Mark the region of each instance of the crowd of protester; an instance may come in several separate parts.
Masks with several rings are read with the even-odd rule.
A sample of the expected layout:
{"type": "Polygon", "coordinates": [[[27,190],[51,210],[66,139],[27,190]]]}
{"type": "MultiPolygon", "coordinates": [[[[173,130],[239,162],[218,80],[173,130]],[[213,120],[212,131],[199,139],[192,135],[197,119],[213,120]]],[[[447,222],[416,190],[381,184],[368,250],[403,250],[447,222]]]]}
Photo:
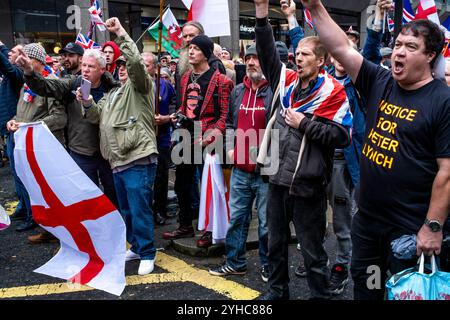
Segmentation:
{"type": "MultiPolygon", "coordinates": [[[[382,43],[383,34],[381,26],[385,11],[391,8],[392,0],[378,0],[373,25],[369,26],[364,46],[359,48],[360,34],[353,30],[343,31],[331,18],[319,0],[301,0],[314,19],[317,36],[306,37],[297,21],[295,1],[280,0],[280,7],[288,22],[291,48],[281,41],[275,41],[268,17],[269,0],[254,0],[256,13],[255,42],[246,48],[243,57],[233,59],[232,51],[213,42],[198,22],[191,21],[182,26],[183,46],[177,58],[167,53],[140,52],[117,18],[107,19],[106,28],[115,38],[103,44],[102,49],[83,49],[78,43],[68,43],[57,56],[49,56],[40,44],[34,43],[7,48],[0,40],[0,129],[2,157],[8,158],[15,184],[18,206],[11,217],[18,232],[35,229],[28,193],[15,171],[14,135],[21,123],[43,121],[85,174],[100,187],[123,216],[127,229],[127,241],[130,245],[125,261],[140,260],[138,274],[143,275],[153,272],[155,259],[154,228],[173,218],[168,211],[169,169],[175,167],[175,189],[178,205],[178,227],[161,235],[166,240],[194,237],[199,208],[201,174],[204,166],[194,160],[197,145],[202,153],[209,152],[232,131],[245,136],[256,131],[256,140],[226,139],[224,157],[233,163],[228,185],[230,218],[225,243],[226,258],[223,264],[209,269],[213,276],[242,275],[247,272],[246,243],[252,216],[258,219],[260,274],[268,289],[261,300],[289,299],[289,258],[298,261],[295,275],[307,278],[311,299],[328,299],[343,292],[352,275],[355,299],[384,299],[384,288],[372,289],[367,288],[369,266],[380,266],[382,278],[414,265],[421,253],[439,255],[442,269],[449,268],[449,250],[445,245],[450,229],[448,218],[450,204],[450,62],[440,76],[437,67],[444,44],[443,32],[431,21],[417,20],[404,25],[392,45],[382,43]],[[325,249],[328,203],[332,210],[332,223],[337,245],[335,262],[330,266],[329,252],[325,249]],[[405,236],[414,237],[415,255],[406,257],[393,249],[405,236]],[[302,259],[289,253],[291,221],[294,225],[302,259]],[[186,145],[183,161],[174,165],[170,153],[177,142],[186,145]],[[92,82],[89,98],[83,97],[80,87],[83,78],[92,82]],[[266,162],[278,162],[278,170],[268,175],[264,173],[266,162]],[[176,135],[180,127],[188,132],[187,138],[176,135]],[[278,154],[267,151],[271,144],[277,144],[278,154]],[[155,97],[158,78],[159,97],[155,97]],[[275,131],[279,139],[270,138],[275,131]]],[[[50,232],[42,231],[27,238],[33,244],[58,241],[50,232]]],[[[204,249],[212,244],[211,232],[205,231],[196,244],[204,249]]]]}

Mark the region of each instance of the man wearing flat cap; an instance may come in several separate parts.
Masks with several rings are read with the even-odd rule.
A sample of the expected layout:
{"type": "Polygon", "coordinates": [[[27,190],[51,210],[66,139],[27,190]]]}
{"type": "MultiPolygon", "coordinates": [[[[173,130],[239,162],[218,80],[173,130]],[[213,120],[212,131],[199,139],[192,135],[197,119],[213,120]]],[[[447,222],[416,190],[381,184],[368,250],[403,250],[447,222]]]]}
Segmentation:
{"type": "MultiPolygon", "coordinates": [[[[31,90],[25,83],[20,92],[17,108],[17,115],[7,123],[7,128],[10,133],[17,131],[20,124],[40,121],[44,122],[59,141],[64,145],[64,137],[63,130],[67,122],[67,118],[64,106],[58,101],[46,95],[41,96],[31,90]]],[[[46,66],[46,53],[44,48],[35,42],[24,46],[16,60],[16,64],[20,66],[24,58],[29,59],[35,71],[45,78],[52,79],[57,79],[50,67],[46,66]]],[[[27,208],[25,220],[16,228],[16,231],[24,231],[33,229],[36,225],[32,217],[29,195],[23,187],[24,195],[24,201],[23,205],[27,208]]],[[[17,175],[13,172],[17,184],[23,185],[17,175]]],[[[9,147],[14,148],[14,143],[9,147]]],[[[15,161],[13,156],[11,162],[15,161]]],[[[12,164],[13,171],[15,170],[12,164]]]]}

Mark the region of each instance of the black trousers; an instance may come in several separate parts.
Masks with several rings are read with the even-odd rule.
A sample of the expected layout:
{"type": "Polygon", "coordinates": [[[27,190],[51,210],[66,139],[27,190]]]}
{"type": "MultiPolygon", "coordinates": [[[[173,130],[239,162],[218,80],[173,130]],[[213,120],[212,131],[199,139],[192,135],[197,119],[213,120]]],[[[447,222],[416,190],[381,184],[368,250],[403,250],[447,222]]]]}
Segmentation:
{"type": "Polygon", "coordinates": [[[193,211],[192,204],[192,190],[194,182],[194,177],[198,165],[192,164],[186,164],[182,163],[182,164],[177,165],[176,170],[175,191],[177,195],[179,207],[179,219],[180,227],[187,227],[192,226],[192,220],[195,215],[193,211]]]}
{"type": "Polygon", "coordinates": [[[155,180],[154,187],[154,196],[153,209],[154,213],[159,213],[164,216],[168,215],[167,214],[168,184],[169,171],[169,167],[171,152],[171,148],[158,148],[158,163],[155,180]]]}
{"type": "Polygon", "coordinates": [[[417,263],[417,259],[407,260],[396,259],[392,252],[390,243],[404,234],[412,234],[407,231],[375,219],[359,211],[353,216],[351,233],[352,243],[352,248],[351,272],[354,283],[354,300],[383,300],[385,293],[385,283],[388,277],[387,270],[392,274],[397,273],[405,269],[412,267],[417,263]]]}
{"type": "Polygon", "coordinates": [[[289,188],[275,185],[269,183],[267,206],[268,241],[269,281],[269,293],[280,297],[289,292],[288,244],[290,235],[289,222],[293,221],[304,259],[307,273],[307,280],[312,298],[330,298],[329,283],[330,272],[327,266],[328,257],[323,244],[326,228],[326,194],[318,195],[313,199],[307,199],[289,195],[289,188]]]}

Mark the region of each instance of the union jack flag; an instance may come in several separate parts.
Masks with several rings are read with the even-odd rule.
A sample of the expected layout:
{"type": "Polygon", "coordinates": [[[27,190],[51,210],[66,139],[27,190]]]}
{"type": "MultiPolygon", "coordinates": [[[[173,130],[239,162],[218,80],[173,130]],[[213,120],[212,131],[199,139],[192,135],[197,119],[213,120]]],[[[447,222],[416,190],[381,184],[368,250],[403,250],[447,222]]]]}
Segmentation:
{"type": "Polygon", "coordinates": [[[410,0],[403,0],[403,14],[402,19],[403,23],[407,23],[415,19],[415,14],[412,8],[410,0]]]}
{"type": "Polygon", "coordinates": [[[75,43],[79,44],[81,46],[85,49],[101,49],[101,46],[95,42],[87,36],[81,33],[80,32],[77,36],[75,43]]]}
{"type": "Polygon", "coordinates": [[[304,15],[305,21],[311,29],[314,29],[315,28],[313,23],[312,20],[311,15],[308,9],[304,9],[304,15]]]}
{"type": "Polygon", "coordinates": [[[394,32],[395,24],[393,19],[389,16],[387,16],[388,28],[389,32],[394,32]]]}
{"type": "Polygon", "coordinates": [[[89,38],[92,38],[94,30],[95,25],[96,26],[98,27],[100,31],[105,31],[104,23],[102,19],[102,10],[100,4],[98,0],[91,0],[91,7],[88,9],[90,13],[91,20],[90,29],[88,35],[89,38]]]}
{"type": "Polygon", "coordinates": [[[280,97],[283,108],[282,112],[286,112],[287,108],[291,108],[298,112],[307,113],[327,119],[338,123],[349,128],[352,126],[352,117],[347,96],[345,92],[345,88],[325,71],[323,70],[318,74],[317,82],[306,97],[297,101],[294,100],[294,88],[298,86],[299,80],[297,73],[287,69],[283,66],[280,81],[280,97]]]}

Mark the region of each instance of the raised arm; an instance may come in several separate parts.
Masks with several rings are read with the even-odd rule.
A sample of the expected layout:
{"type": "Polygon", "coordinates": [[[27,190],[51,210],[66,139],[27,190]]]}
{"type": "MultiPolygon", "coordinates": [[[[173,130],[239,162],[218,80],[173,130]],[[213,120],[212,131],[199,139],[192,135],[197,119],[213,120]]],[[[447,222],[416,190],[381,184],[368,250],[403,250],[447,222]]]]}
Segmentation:
{"type": "Polygon", "coordinates": [[[275,42],[272,28],[268,21],[268,16],[269,0],[254,0],[257,21],[256,22],[255,32],[256,38],[256,45],[258,56],[262,69],[264,75],[272,88],[274,92],[278,85],[280,77],[282,66],[278,53],[275,47],[275,42]]]}
{"type": "Polygon", "coordinates": [[[333,20],[328,13],[320,0],[300,0],[305,8],[309,9],[310,13],[318,34],[322,42],[328,51],[336,60],[340,62],[351,77],[353,81],[355,81],[361,68],[363,60],[363,57],[351,46],[345,33],[333,20]]]}
{"type": "Polygon", "coordinates": [[[71,81],[76,81],[73,79],[48,79],[39,74],[34,71],[33,66],[30,59],[23,50],[19,50],[20,53],[16,61],[16,63],[23,71],[25,81],[32,91],[37,94],[41,96],[53,97],[58,100],[62,100],[71,94],[71,81]]]}
{"type": "Polygon", "coordinates": [[[1,74],[12,81],[16,82],[19,89],[23,84],[23,78],[22,71],[18,67],[11,64],[8,58],[8,54],[9,50],[0,40],[0,74],[1,74]]]}
{"type": "Polygon", "coordinates": [[[280,0],[281,10],[284,14],[288,22],[289,29],[288,34],[289,35],[294,52],[295,53],[297,47],[300,40],[304,38],[304,34],[303,30],[298,23],[296,16],[296,4],[292,0],[289,6],[288,0],[280,0]]]}
{"type": "Polygon", "coordinates": [[[120,23],[119,19],[115,18],[110,18],[105,23],[107,29],[111,32],[115,33],[117,37],[115,40],[126,60],[126,65],[128,76],[133,85],[140,93],[145,94],[151,92],[153,82],[147,72],[139,51],[135,43],[127,33],[120,23]]]}

